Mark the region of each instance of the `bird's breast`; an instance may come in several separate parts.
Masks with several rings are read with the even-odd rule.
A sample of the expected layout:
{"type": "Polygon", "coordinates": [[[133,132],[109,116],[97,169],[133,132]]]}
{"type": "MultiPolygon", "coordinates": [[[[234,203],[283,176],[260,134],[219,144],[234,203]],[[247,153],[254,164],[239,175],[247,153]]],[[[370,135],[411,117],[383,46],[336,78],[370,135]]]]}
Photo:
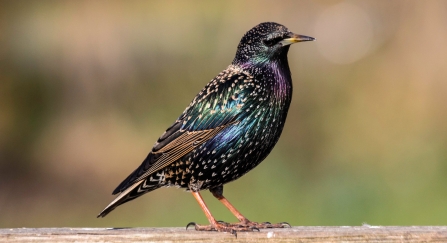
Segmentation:
{"type": "MultiPolygon", "coordinates": [[[[290,75],[272,70],[262,73],[261,69],[259,72],[253,72],[242,80],[237,79],[238,85],[230,88],[226,87],[221,90],[235,92],[231,93],[220,92],[221,86],[233,84],[235,82],[232,78],[224,83],[216,83],[220,86],[209,90],[217,90],[220,95],[215,97],[223,100],[215,102],[208,108],[212,111],[217,110],[212,116],[223,116],[215,121],[225,120],[226,114],[234,114],[238,121],[227,127],[193,151],[182,158],[182,163],[171,166],[167,178],[172,178],[171,185],[200,190],[222,185],[240,177],[252,169],[265,159],[277,142],[283,129],[291,99],[292,89],[290,75]],[[234,88],[242,88],[236,93],[234,88]],[[225,105],[226,109],[218,108],[225,105]]],[[[210,104],[210,101],[197,99],[195,104],[200,104],[205,101],[210,104]]],[[[199,124],[209,124],[204,122],[195,122],[195,127],[199,124]]],[[[208,88],[203,91],[206,96],[208,88]]],[[[208,118],[203,115],[200,119],[208,118]]],[[[206,97],[213,97],[212,94],[206,97]]],[[[210,87],[215,84],[211,83],[210,87]]]]}

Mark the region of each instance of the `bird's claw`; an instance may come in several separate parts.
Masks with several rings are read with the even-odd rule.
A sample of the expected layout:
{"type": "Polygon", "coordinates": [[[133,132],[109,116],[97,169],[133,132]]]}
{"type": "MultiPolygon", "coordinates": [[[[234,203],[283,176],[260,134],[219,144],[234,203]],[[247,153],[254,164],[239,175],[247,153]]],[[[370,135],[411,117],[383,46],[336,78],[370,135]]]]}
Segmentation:
{"type": "Polygon", "coordinates": [[[186,229],[187,231],[190,226],[194,226],[194,228],[197,224],[195,222],[191,222],[187,224],[186,229]]]}
{"type": "Polygon", "coordinates": [[[277,224],[283,225],[283,228],[285,228],[285,226],[289,226],[287,227],[292,228],[292,226],[287,222],[281,222],[277,224]]]}

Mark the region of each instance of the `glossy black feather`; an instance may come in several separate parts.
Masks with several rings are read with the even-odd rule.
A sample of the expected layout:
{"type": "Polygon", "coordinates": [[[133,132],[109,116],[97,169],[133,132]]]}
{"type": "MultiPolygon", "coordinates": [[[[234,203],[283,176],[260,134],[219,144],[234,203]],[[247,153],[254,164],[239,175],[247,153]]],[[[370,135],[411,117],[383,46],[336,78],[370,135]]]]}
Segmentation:
{"type": "Polygon", "coordinates": [[[233,63],[206,85],[174,123],[160,137],[142,164],[132,173],[114,190],[113,194],[122,193],[98,216],[104,216],[119,205],[160,187],[175,186],[194,191],[218,187],[242,176],[260,163],[271,151],[281,135],[292,96],[292,82],[287,60],[288,45],[284,45],[281,41],[295,35],[284,26],[274,23],[262,23],[245,34],[240,43],[233,63]]]}

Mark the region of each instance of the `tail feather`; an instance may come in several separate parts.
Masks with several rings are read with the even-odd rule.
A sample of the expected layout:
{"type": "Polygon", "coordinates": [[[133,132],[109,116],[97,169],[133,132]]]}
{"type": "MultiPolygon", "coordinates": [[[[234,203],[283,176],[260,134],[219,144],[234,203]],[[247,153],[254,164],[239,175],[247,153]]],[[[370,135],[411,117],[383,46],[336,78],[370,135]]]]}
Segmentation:
{"type": "Polygon", "coordinates": [[[122,192],[133,185],[138,179],[141,176],[147,171],[156,160],[158,157],[152,153],[149,153],[148,155],[139,167],[132,172],[126,179],[122,181],[112,193],[114,195],[122,192]]]}
{"type": "Polygon", "coordinates": [[[146,180],[142,180],[135,183],[117,196],[102,212],[98,214],[97,218],[104,217],[109,213],[115,209],[115,208],[124,203],[132,200],[146,193],[154,190],[160,187],[162,185],[155,186],[151,186],[149,187],[145,184],[146,180]]]}

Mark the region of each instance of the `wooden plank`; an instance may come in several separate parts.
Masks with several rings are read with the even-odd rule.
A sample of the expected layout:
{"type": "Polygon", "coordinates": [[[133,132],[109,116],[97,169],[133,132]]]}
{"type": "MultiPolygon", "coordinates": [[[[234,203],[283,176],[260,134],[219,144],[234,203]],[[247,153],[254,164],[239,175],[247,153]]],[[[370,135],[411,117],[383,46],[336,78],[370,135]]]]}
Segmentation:
{"type": "Polygon", "coordinates": [[[410,226],[406,227],[392,226],[343,226],[341,227],[296,227],[281,229],[263,229],[259,232],[241,232],[237,234],[237,238],[229,233],[211,232],[198,232],[193,229],[187,230],[183,228],[80,228],[20,228],[0,229],[0,242],[447,242],[447,226],[410,226]]]}

